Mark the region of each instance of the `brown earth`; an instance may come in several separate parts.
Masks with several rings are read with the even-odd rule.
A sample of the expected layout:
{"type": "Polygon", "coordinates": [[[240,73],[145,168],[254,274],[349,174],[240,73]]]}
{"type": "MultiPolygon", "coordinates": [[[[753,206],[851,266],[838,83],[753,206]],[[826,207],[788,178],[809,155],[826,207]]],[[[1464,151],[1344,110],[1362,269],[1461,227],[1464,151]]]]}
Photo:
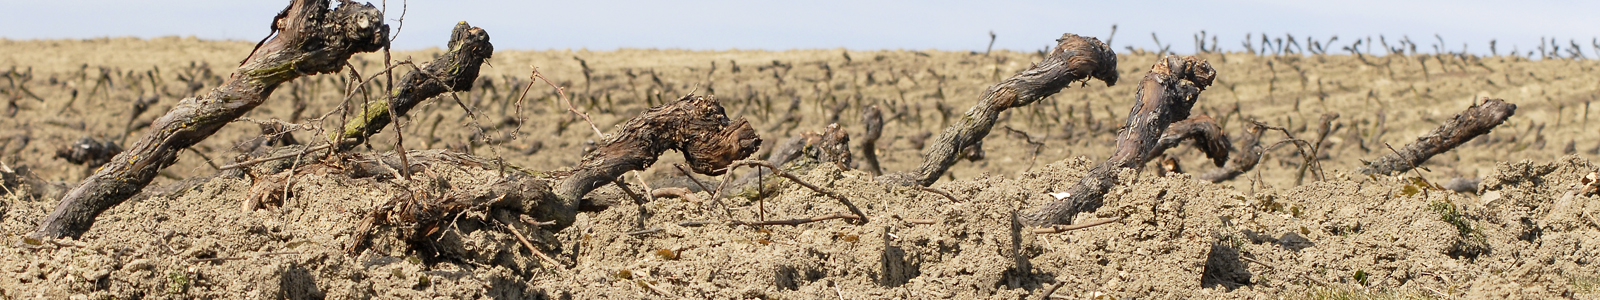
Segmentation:
{"type": "MultiPolygon", "coordinates": [[[[360,254],[345,254],[362,217],[391,198],[425,188],[439,179],[350,178],[335,173],[297,172],[283,203],[244,213],[237,202],[254,195],[251,178],[212,169],[257,152],[258,126],[237,123],[196,146],[147,190],[151,196],[113,207],[80,241],[0,244],[0,298],[577,298],[1033,298],[1059,283],[1058,296],[1134,298],[1595,298],[1600,278],[1593,263],[1600,253],[1600,203],[1576,193],[1579,178],[1592,172],[1600,138],[1588,127],[1590,106],[1600,85],[1595,61],[1421,55],[1404,57],[1278,56],[1202,54],[1218,70],[1218,83],[1202,95],[1195,111],[1216,117],[1233,136],[1246,118],[1286,127],[1298,138],[1311,139],[1321,113],[1342,114],[1320,160],[1327,178],[1313,174],[1294,186],[1302,159],[1293,145],[1272,149],[1256,171],[1224,184],[1203,183],[1188,176],[1125,171],[1103,207],[1079,220],[1126,217],[1120,222],[1059,234],[1035,234],[1010,222],[1012,214],[1048,202],[1109,152],[1136,83],[1072,87],[1046,100],[1009,112],[1000,122],[1044,143],[1037,152],[1025,139],[997,128],[985,141],[986,158],[957,164],[936,188],[954,193],[961,201],[914,189],[878,185],[866,173],[825,164],[797,168],[805,180],[843,193],[874,218],[862,226],[835,220],[792,226],[729,226],[722,205],[663,197],[640,207],[628,201],[581,215],[575,225],[557,231],[508,222],[562,265],[546,267],[505,228],[509,210],[473,210],[426,243],[405,242],[402,228],[380,228],[360,254]],[[1519,106],[1516,115],[1495,131],[1424,163],[1426,180],[1482,179],[1476,192],[1458,193],[1426,188],[1412,173],[1394,178],[1355,175],[1354,168],[1428,131],[1481,97],[1503,98],[1519,106]],[[715,221],[699,228],[678,226],[683,221],[715,221]],[[203,184],[171,190],[187,179],[203,184]],[[910,219],[933,219],[936,224],[912,224],[910,219]]],[[[1036,53],[998,51],[990,55],[936,51],[833,51],[504,51],[495,54],[475,91],[457,94],[478,116],[469,118],[449,96],[422,105],[403,124],[407,149],[450,149],[503,160],[530,170],[554,170],[575,164],[592,134],[541,82],[517,105],[531,65],[561,85],[604,131],[649,107],[691,92],[717,95],[732,118],[747,117],[770,144],[835,122],[857,135],[862,106],[885,107],[885,135],[878,145],[885,170],[908,170],[921,161],[917,139],[941,129],[972,104],[980,90],[1041,57],[1036,53]]],[[[151,40],[0,41],[0,68],[33,75],[22,87],[0,84],[16,114],[0,106],[0,164],[37,180],[6,179],[0,228],[10,242],[21,239],[87,171],[53,154],[84,136],[121,141],[188,93],[184,76],[204,70],[224,77],[253,43],[164,38],[151,40]],[[135,100],[158,95],[149,112],[129,116],[135,100]]],[[[288,84],[247,118],[312,124],[339,105],[344,77],[322,74],[288,84]],[[295,119],[295,102],[306,107],[295,119]]],[[[761,202],[744,195],[724,200],[737,220],[803,218],[846,211],[832,199],[786,182],[761,202]]],[[[500,174],[493,170],[432,166],[433,175],[462,190],[480,189],[500,174]]],[[[683,160],[671,154],[644,174],[653,187],[686,186],[671,164],[683,160]]],[[[1139,51],[1118,57],[1123,78],[1140,78],[1157,56],[1139,51]]],[[[1212,168],[1199,152],[1184,146],[1172,151],[1192,173],[1212,168]]],[[[351,60],[366,75],[382,68],[381,56],[369,54],[351,60]]],[[[393,150],[392,129],[358,152],[393,150]]],[[[398,52],[396,58],[427,61],[437,50],[398,52]]],[[[295,138],[311,142],[326,133],[299,131],[295,138]]],[[[319,123],[330,127],[341,117],[335,113],[319,123]]],[[[1281,133],[1268,133],[1265,145],[1284,138],[1281,133]]],[[[205,89],[221,79],[196,80],[205,89]]]]}

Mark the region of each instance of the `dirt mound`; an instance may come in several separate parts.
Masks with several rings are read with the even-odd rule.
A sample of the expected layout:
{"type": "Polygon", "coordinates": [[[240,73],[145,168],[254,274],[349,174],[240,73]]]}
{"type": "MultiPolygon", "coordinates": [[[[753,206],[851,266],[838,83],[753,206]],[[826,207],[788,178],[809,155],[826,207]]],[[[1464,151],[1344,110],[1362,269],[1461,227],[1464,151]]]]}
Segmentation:
{"type": "MultiPolygon", "coordinates": [[[[781,180],[778,194],[759,201],[743,197],[727,199],[728,212],[716,203],[662,198],[639,207],[626,200],[603,211],[580,214],[574,225],[555,232],[515,221],[516,208],[485,208],[465,214],[422,241],[406,238],[411,226],[380,226],[357,255],[346,255],[360,221],[387,201],[437,184],[422,176],[408,181],[387,177],[353,179],[341,173],[308,173],[293,177],[290,202],[244,213],[235,200],[253,196],[250,178],[219,176],[195,187],[124,204],[108,211],[83,239],[0,248],[0,275],[6,297],[213,298],[217,297],[278,298],[328,297],[579,298],[690,297],[727,298],[1018,298],[1056,288],[1055,294],[1074,296],[1107,295],[1119,298],[1237,298],[1272,295],[1332,296],[1354,294],[1430,297],[1593,297],[1600,246],[1595,198],[1575,195],[1577,181],[1597,167],[1583,158],[1569,157],[1553,163],[1504,163],[1482,184],[1483,197],[1430,188],[1420,180],[1344,176],[1288,190],[1268,188],[1253,194],[1180,176],[1124,171],[1100,209],[1078,220],[1125,217],[1119,222],[1058,234],[1037,234],[1012,222],[1015,211],[1048,201],[1092,166],[1087,158],[1066,159],[1011,178],[992,175],[934,185],[955,195],[958,201],[915,188],[881,186],[863,172],[821,164],[802,174],[804,180],[842,193],[871,215],[871,223],[856,226],[836,219],[793,226],[732,226],[726,220],[803,218],[848,211],[834,200],[781,180]],[[559,267],[544,266],[503,224],[508,224],[561,263],[559,267]]],[[[9,193],[3,231],[13,240],[26,233],[51,205],[9,193]]],[[[495,170],[436,166],[430,169],[462,191],[500,176],[495,170]]]]}

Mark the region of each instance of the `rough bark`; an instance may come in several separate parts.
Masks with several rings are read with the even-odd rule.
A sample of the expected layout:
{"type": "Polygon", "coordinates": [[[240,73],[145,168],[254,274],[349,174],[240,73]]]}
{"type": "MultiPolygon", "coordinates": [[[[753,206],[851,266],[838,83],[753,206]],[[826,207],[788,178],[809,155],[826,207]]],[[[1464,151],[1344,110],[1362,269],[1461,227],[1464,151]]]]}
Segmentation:
{"type": "Polygon", "coordinates": [[[850,151],[848,145],[850,138],[848,134],[837,124],[830,124],[823,132],[819,133],[809,132],[804,134],[808,146],[806,150],[807,155],[823,162],[831,162],[836,164],[842,169],[848,169],[852,162],[853,156],[850,151]]]}
{"type": "Polygon", "coordinates": [[[1044,205],[1036,211],[1023,214],[1020,218],[1029,225],[1038,226],[1070,223],[1079,212],[1091,211],[1100,207],[1103,195],[1112,187],[1120,168],[1139,168],[1157,147],[1163,133],[1171,123],[1187,118],[1200,93],[1213,82],[1216,73],[1207,62],[1191,56],[1187,57],[1169,56],[1157,62],[1140,83],[1134,104],[1123,128],[1118,133],[1116,149],[1107,160],[1094,167],[1077,183],[1067,190],[1068,196],[1044,205]]]}
{"type": "Polygon", "coordinates": [[[206,138],[228,123],[263,103],[279,84],[304,75],[335,72],[342,68],[351,54],[380,50],[387,42],[388,27],[383,22],[382,13],[373,6],[346,2],[331,11],[327,0],[295,0],[276,18],[271,26],[278,34],[270,40],[258,45],[224,84],[197,98],[185,98],[163,116],[157,119],[143,137],[64,196],[56,208],[29,237],[36,238],[76,237],[87,231],[101,212],[122,202],[145,187],[161,169],[174,163],[180,151],[206,138]]]}
{"type": "Polygon", "coordinates": [[[1371,162],[1358,169],[1359,173],[1387,175],[1407,171],[1423,163],[1433,156],[1452,149],[1478,136],[1489,132],[1515,113],[1516,105],[1508,103],[1500,99],[1489,99],[1485,98],[1485,102],[1470,107],[1448,120],[1444,124],[1407,145],[1396,153],[1391,153],[1371,162]]]}
{"type": "Polygon", "coordinates": [[[1070,33],[1057,40],[1058,46],[1043,60],[999,83],[987,89],[980,98],[979,102],[940,134],[924,153],[926,158],[919,168],[908,173],[897,173],[879,177],[879,181],[891,184],[928,186],[937,181],[959,158],[960,151],[979,142],[990,132],[1000,113],[1007,109],[1024,106],[1054,94],[1075,82],[1082,81],[1086,84],[1090,78],[1100,79],[1109,86],[1114,85],[1118,78],[1115,53],[1103,43],[1093,37],[1083,37],[1070,33]]]}
{"type": "Polygon", "coordinates": [[[447,92],[470,90],[477,77],[482,63],[492,55],[493,47],[487,34],[482,28],[472,27],[465,21],[457,23],[449,43],[449,50],[434,61],[419,69],[408,72],[391,92],[392,97],[387,101],[371,102],[364,106],[356,118],[348,121],[340,131],[333,133],[332,140],[339,145],[340,150],[348,150],[360,144],[373,135],[379,132],[391,122],[390,111],[403,116],[411,109],[423,101],[447,92]]]}
{"type": "Polygon", "coordinates": [[[1199,115],[1173,123],[1165,130],[1157,141],[1156,146],[1144,160],[1147,162],[1161,156],[1165,150],[1175,147],[1185,140],[1193,140],[1196,148],[1200,150],[1213,160],[1214,165],[1221,167],[1228,161],[1229,153],[1234,150],[1227,136],[1223,134],[1220,126],[1210,117],[1206,115],[1199,115]]]}
{"type": "Polygon", "coordinates": [[[1200,175],[1199,179],[1215,183],[1234,179],[1238,176],[1253,169],[1258,163],[1265,149],[1260,144],[1260,139],[1267,129],[1264,124],[1257,122],[1250,122],[1245,129],[1246,131],[1235,148],[1237,152],[1231,155],[1231,159],[1226,164],[1220,168],[1209,171],[1200,175]]]}
{"type": "MultiPolygon", "coordinates": [[[[722,175],[730,163],[748,157],[759,148],[761,140],[745,119],[730,121],[714,97],[690,95],[671,103],[655,107],[624,124],[620,130],[602,146],[586,155],[570,175],[556,183],[554,191],[559,201],[558,208],[569,211],[575,210],[580,200],[589,192],[602,185],[613,181],[629,170],[643,170],[653,164],[662,153],[670,149],[683,153],[688,164],[697,174],[722,175]]],[[[556,220],[562,227],[572,222],[571,214],[565,214],[566,218],[556,220]]]]}
{"type": "MultiPolygon", "coordinates": [[[[558,228],[572,225],[582,198],[597,187],[613,181],[630,170],[643,170],[668,149],[683,152],[692,169],[698,173],[714,175],[726,172],[735,162],[755,152],[761,141],[745,120],[730,121],[713,97],[688,96],[676,102],[656,107],[630,120],[604,145],[589,154],[572,171],[552,172],[553,177],[512,167],[506,168],[492,160],[444,150],[408,151],[405,159],[393,154],[356,154],[332,167],[329,161],[312,162],[297,169],[302,173],[326,172],[333,169],[350,178],[372,178],[380,180],[397,180],[402,173],[435,174],[427,168],[462,168],[500,169],[507,174],[485,189],[472,189],[461,192],[423,191],[430,194],[419,197],[397,197],[370,213],[357,227],[357,236],[346,251],[357,254],[373,226],[409,226],[413,229],[406,239],[420,241],[435,234],[444,224],[465,211],[487,207],[513,210],[539,220],[548,220],[558,228]]],[[[251,189],[264,195],[281,194],[284,187],[280,182],[266,182],[267,186],[251,189]]],[[[252,168],[270,175],[283,169],[267,167],[252,168]]],[[[422,180],[447,180],[420,175],[422,180]]]]}
{"type": "Polygon", "coordinates": [[[830,124],[823,132],[809,131],[803,132],[799,135],[788,139],[776,146],[767,160],[768,163],[777,166],[781,166],[797,159],[806,158],[820,162],[830,162],[838,164],[841,169],[849,169],[854,157],[848,147],[850,136],[837,124],[830,124]]]}
{"type": "MultiPolygon", "coordinates": [[[[357,226],[352,243],[345,248],[348,254],[357,256],[374,226],[408,225],[412,230],[404,233],[404,239],[412,241],[436,241],[425,237],[432,236],[462,212],[480,207],[505,208],[524,213],[538,219],[553,218],[562,214],[573,215],[550,207],[552,197],[548,179],[528,172],[511,171],[483,189],[449,187],[449,178],[431,178],[421,175],[413,179],[429,180],[441,188],[415,190],[418,194],[391,198],[388,202],[369,212],[357,226]]],[[[423,169],[464,168],[494,169],[501,164],[488,159],[446,150],[420,150],[406,152],[406,159],[402,159],[393,152],[378,154],[354,154],[346,164],[337,167],[323,163],[308,165],[298,170],[300,174],[326,172],[330,169],[339,170],[349,178],[372,178],[389,181],[400,178],[398,169],[404,168],[419,171],[423,169]]],[[[252,198],[281,193],[287,187],[281,182],[266,182],[267,187],[262,187],[263,182],[258,181],[252,188],[252,198]]],[[[288,172],[273,176],[289,177],[288,172]]],[[[435,172],[414,172],[420,174],[431,174],[435,172]]]]}

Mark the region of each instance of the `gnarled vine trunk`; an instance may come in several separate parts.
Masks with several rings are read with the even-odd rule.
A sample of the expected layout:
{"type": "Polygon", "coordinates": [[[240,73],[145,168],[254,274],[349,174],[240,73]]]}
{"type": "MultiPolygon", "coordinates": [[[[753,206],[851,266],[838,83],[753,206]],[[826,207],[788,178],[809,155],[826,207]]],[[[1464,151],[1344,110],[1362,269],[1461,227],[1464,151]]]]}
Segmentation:
{"type": "Polygon", "coordinates": [[[164,168],[174,163],[180,151],[208,137],[225,125],[263,103],[278,85],[304,75],[336,72],[346,65],[346,61],[353,53],[377,51],[387,44],[389,27],[384,24],[382,13],[374,6],[345,2],[332,11],[328,0],[294,0],[273,22],[272,27],[278,34],[254,49],[237,70],[220,86],[197,98],[186,98],[153,123],[144,136],[65,195],[54,211],[46,217],[30,238],[53,238],[80,235],[89,229],[100,213],[122,202],[142,189],[164,168]]]}
{"type": "Polygon", "coordinates": [[[1084,37],[1068,33],[1057,40],[1058,45],[1045,59],[989,88],[983,93],[978,103],[941,133],[925,152],[925,160],[916,170],[880,176],[879,181],[891,184],[908,185],[914,184],[926,186],[934,183],[958,160],[960,151],[981,141],[992,129],[1000,113],[1008,109],[1027,105],[1054,94],[1074,83],[1092,78],[1099,79],[1110,86],[1115,84],[1119,76],[1116,67],[1117,60],[1115,54],[1107,45],[1092,37],[1084,37]]]}
{"type": "Polygon", "coordinates": [[[1118,133],[1117,146],[1110,158],[1096,166],[1067,191],[1069,196],[1047,204],[1035,211],[1021,215],[1020,219],[1027,224],[1037,226],[1070,223],[1079,212],[1091,211],[1099,207],[1103,196],[1113,186],[1117,173],[1123,168],[1137,168],[1143,165],[1160,144],[1161,137],[1171,123],[1187,118],[1200,93],[1214,81],[1216,73],[1208,63],[1195,57],[1168,56],[1157,63],[1141,82],[1137,90],[1136,100],[1123,129],[1118,133]]]}

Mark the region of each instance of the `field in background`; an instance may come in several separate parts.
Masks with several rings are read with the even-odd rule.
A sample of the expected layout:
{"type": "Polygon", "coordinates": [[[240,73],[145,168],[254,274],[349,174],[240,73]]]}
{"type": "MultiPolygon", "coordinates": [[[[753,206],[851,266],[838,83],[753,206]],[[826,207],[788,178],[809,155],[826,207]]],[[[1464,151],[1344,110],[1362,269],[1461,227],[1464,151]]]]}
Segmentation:
{"type": "MultiPolygon", "coordinates": [[[[503,51],[496,53],[473,91],[457,94],[478,116],[472,120],[450,96],[431,100],[403,124],[408,138],[407,149],[452,147],[503,159],[533,169],[553,169],[573,165],[592,136],[577,117],[567,113],[549,86],[537,83],[518,106],[532,66],[554,80],[605,130],[652,105],[693,92],[718,96],[732,117],[749,118],[769,145],[804,131],[819,131],[835,121],[852,134],[860,134],[860,108],[877,104],[887,112],[882,156],[887,171],[906,170],[921,161],[919,143],[970,107],[981,90],[1042,57],[1037,53],[998,51],[987,55],[962,52],[810,50],[772,51],[699,51],[626,49],[615,51],[503,51]]],[[[1383,143],[1402,146],[1483,97],[1502,98],[1519,106],[1517,114],[1492,134],[1428,162],[1433,178],[1482,177],[1496,161],[1547,160],[1569,153],[1593,154],[1600,146],[1600,137],[1591,133],[1591,107],[1600,85],[1593,60],[1529,60],[1517,57],[1296,55],[1270,56],[1201,53],[1218,71],[1218,83],[1202,95],[1195,111],[1220,119],[1229,135],[1238,135],[1240,120],[1256,120],[1288,128],[1300,139],[1314,138],[1316,121],[1324,113],[1340,113],[1322,164],[1326,170],[1352,170],[1362,160],[1388,153],[1383,143]]],[[[86,136],[118,139],[133,126],[153,120],[187,93],[181,75],[203,68],[215,76],[227,76],[251,43],[167,38],[0,42],[0,69],[33,70],[26,88],[45,101],[22,97],[15,117],[0,121],[0,138],[27,135],[28,146],[0,151],[0,158],[9,164],[33,166],[52,180],[75,182],[83,176],[80,168],[53,158],[54,149],[86,136]],[[147,113],[129,117],[135,99],[160,97],[147,113]]],[[[957,164],[950,175],[965,179],[983,173],[1010,175],[1037,165],[1076,156],[1105,157],[1132,101],[1134,87],[1157,56],[1139,51],[1119,54],[1120,85],[1075,86],[1037,104],[1007,112],[985,143],[986,158],[957,164]],[[1018,132],[1044,145],[1037,148],[1018,132]]],[[[320,74],[282,86],[267,103],[246,116],[251,119],[302,122],[335,110],[345,90],[345,76],[320,74]]],[[[1257,171],[1267,185],[1290,186],[1302,160],[1294,146],[1277,147],[1257,171]]],[[[198,151],[221,165],[235,157],[234,143],[259,133],[255,125],[239,124],[198,145],[198,151]]],[[[168,169],[169,178],[186,178],[212,171],[202,158],[191,153],[180,157],[178,166],[168,169]]],[[[1196,173],[1211,168],[1198,151],[1178,150],[1184,169],[1196,173]]],[[[351,61],[365,75],[382,69],[381,54],[362,54],[351,61]]],[[[429,62],[436,51],[396,52],[395,58],[429,62]]],[[[392,134],[386,133],[371,143],[374,149],[392,149],[392,134]]],[[[313,132],[295,132],[299,140],[313,140],[313,132]]],[[[1275,133],[1266,136],[1266,145],[1284,137],[1275,133]]],[[[198,79],[208,89],[220,81],[198,79]]],[[[375,96],[355,95],[354,103],[375,96]]],[[[341,116],[332,115],[323,124],[331,124],[341,116]]]]}
{"type": "MultiPolygon", "coordinates": [[[[1594,297],[1599,203],[1569,193],[1600,151],[1599,107],[1591,107],[1600,91],[1596,60],[1432,55],[1403,56],[1199,54],[1217,69],[1218,81],[1201,95],[1193,113],[1214,116],[1235,137],[1248,119],[1286,128],[1297,138],[1312,139],[1323,113],[1341,114],[1319,157],[1327,181],[1308,174],[1304,186],[1294,186],[1303,159],[1292,144],[1273,148],[1255,171],[1219,186],[1148,170],[1118,183],[1092,218],[1127,217],[1123,222],[1060,234],[1036,234],[1011,227],[1008,212],[1040,205],[1106,156],[1134,98],[1134,88],[1158,57],[1152,52],[1119,50],[1119,84],[1074,86],[1044,101],[1007,111],[985,141],[983,158],[961,161],[935,186],[965,200],[876,184],[862,173],[821,166],[800,177],[855,198],[874,219],[861,227],[836,221],[755,228],[720,223],[688,228],[678,222],[755,218],[757,204],[772,217],[810,217],[841,209],[829,201],[790,184],[761,202],[740,197],[726,199],[733,215],[706,202],[664,199],[637,206],[625,201],[603,211],[583,213],[572,227],[528,231],[533,241],[570,268],[546,269],[506,232],[493,228],[469,231],[439,244],[466,247],[456,260],[422,262],[389,231],[377,232],[372,250],[353,256],[342,252],[362,214],[400,191],[355,189],[327,174],[295,177],[293,195],[280,207],[242,212],[235,200],[252,194],[251,179],[217,177],[193,188],[133,201],[109,210],[83,239],[39,248],[0,247],[0,296],[91,294],[100,297],[512,297],[637,298],[663,296],[718,298],[1029,298],[1055,284],[1059,295],[1170,298],[1315,298],[1594,297]],[[1483,194],[1434,192],[1409,180],[1354,175],[1354,168],[1413,140],[1485,96],[1517,104],[1516,114],[1494,131],[1427,162],[1421,175],[1437,183],[1456,178],[1483,178],[1483,194]]],[[[573,166],[595,136],[542,82],[528,85],[532,66],[553,80],[605,131],[653,106],[691,93],[717,96],[731,118],[748,118],[770,148],[779,141],[835,123],[859,136],[861,108],[875,104],[885,109],[885,132],[878,146],[885,171],[909,170],[921,161],[921,145],[972,106],[983,89],[1040,59],[1036,52],[852,51],[841,49],[774,51],[623,50],[613,51],[501,51],[490,60],[473,91],[431,99],[402,119],[405,149],[452,149],[503,160],[536,171],[573,166]]],[[[127,143],[182,97],[219,85],[254,43],[167,38],[0,42],[0,118],[0,164],[29,170],[47,181],[31,195],[1,195],[0,229],[10,241],[30,230],[62,194],[90,171],[56,156],[57,151],[85,137],[127,143]]],[[[185,153],[150,186],[156,188],[217,173],[212,167],[259,155],[260,122],[315,125],[292,134],[302,143],[326,138],[317,128],[337,125],[349,75],[308,76],[281,86],[265,104],[185,153]]],[[[1214,168],[1199,152],[1184,145],[1171,151],[1191,174],[1214,168]]],[[[681,157],[668,154],[642,177],[667,186],[681,157]]],[[[350,62],[365,77],[382,69],[382,54],[362,54],[350,62]]],[[[392,127],[356,152],[394,149],[392,127]]],[[[395,59],[428,62],[439,50],[394,52],[395,59]]],[[[381,92],[357,92],[351,103],[380,99],[381,92]]],[[[1262,139],[1267,146],[1286,138],[1273,131],[1262,139]]]]}

